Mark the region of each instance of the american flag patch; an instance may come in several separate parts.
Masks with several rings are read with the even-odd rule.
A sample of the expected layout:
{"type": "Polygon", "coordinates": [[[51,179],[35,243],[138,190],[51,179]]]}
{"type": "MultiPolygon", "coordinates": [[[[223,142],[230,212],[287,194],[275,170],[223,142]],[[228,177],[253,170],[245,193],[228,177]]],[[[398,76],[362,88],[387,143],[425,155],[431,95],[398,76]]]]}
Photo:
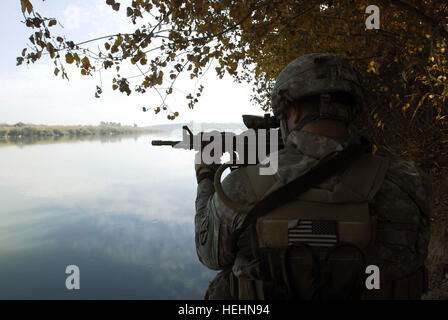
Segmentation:
{"type": "Polygon", "coordinates": [[[297,224],[293,227],[288,229],[288,240],[289,244],[301,244],[305,243],[311,246],[322,247],[331,247],[338,243],[338,234],[337,221],[323,220],[299,220],[297,224]]]}

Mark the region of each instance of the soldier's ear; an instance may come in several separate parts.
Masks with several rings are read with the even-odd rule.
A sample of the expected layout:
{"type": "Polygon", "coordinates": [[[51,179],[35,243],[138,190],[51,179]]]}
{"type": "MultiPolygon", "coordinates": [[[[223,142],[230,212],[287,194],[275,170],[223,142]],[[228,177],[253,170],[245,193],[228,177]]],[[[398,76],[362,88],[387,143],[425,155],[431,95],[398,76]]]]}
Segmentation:
{"type": "Polygon", "coordinates": [[[300,120],[302,116],[302,108],[299,107],[301,106],[296,105],[291,108],[290,108],[288,116],[288,123],[290,126],[292,128],[296,126],[300,120]]]}

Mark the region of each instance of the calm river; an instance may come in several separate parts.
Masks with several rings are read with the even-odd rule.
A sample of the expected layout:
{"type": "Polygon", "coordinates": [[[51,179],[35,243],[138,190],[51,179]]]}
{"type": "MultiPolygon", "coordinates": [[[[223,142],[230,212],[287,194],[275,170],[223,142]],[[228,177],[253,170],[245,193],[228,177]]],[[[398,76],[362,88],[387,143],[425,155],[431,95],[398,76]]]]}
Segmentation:
{"type": "Polygon", "coordinates": [[[174,149],[167,147],[151,147],[151,139],[178,139],[182,133],[176,132],[171,136],[153,135],[97,140],[42,142],[27,144],[0,144],[0,299],[202,299],[209,282],[216,273],[200,264],[196,255],[194,240],[194,202],[196,194],[196,185],[193,166],[194,152],[174,149]],[[67,290],[65,286],[67,276],[65,272],[67,265],[77,265],[80,270],[80,290],[67,290]]]}

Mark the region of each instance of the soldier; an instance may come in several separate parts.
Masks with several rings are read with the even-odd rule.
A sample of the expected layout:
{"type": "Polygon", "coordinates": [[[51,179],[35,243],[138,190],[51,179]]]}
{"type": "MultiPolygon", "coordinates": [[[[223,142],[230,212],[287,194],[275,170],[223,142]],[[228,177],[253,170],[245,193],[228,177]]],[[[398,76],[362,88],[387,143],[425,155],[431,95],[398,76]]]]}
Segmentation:
{"type": "Polygon", "coordinates": [[[431,193],[431,182],[412,162],[376,156],[368,152],[353,152],[349,149],[361,145],[360,140],[349,133],[348,125],[362,109],[363,101],[362,88],[346,57],[341,55],[316,53],[303,55],[289,63],[278,75],[272,94],[271,106],[275,117],[280,120],[280,128],[285,147],[278,152],[278,171],[272,176],[260,176],[258,167],[264,164],[246,166],[233,171],[222,181],[224,196],[215,190],[213,179],[217,166],[201,164],[195,166],[198,183],[196,203],[195,238],[198,257],[203,264],[212,270],[222,270],[209,285],[205,298],[210,299],[420,299],[427,282],[425,263],[429,238],[429,217],[431,193]],[[379,278],[366,290],[366,269],[368,265],[378,266],[379,278]],[[247,204],[250,210],[240,210],[231,203],[247,204]],[[247,217],[255,212],[257,216],[250,221],[247,217]],[[283,193],[291,194],[288,199],[283,193]]]}

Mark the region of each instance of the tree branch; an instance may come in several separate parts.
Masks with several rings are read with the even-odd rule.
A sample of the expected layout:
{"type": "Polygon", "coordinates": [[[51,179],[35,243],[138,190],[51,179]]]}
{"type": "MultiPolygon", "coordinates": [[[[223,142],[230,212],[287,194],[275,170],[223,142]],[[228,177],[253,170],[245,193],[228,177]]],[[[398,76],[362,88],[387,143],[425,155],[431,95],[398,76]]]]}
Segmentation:
{"type": "Polygon", "coordinates": [[[444,38],[448,38],[448,31],[444,26],[443,28],[443,24],[437,21],[430,17],[420,10],[407,3],[400,0],[381,0],[382,3],[386,5],[393,5],[397,7],[405,10],[416,15],[419,19],[428,24],[434,29],[438,31],[444,38]]]}

